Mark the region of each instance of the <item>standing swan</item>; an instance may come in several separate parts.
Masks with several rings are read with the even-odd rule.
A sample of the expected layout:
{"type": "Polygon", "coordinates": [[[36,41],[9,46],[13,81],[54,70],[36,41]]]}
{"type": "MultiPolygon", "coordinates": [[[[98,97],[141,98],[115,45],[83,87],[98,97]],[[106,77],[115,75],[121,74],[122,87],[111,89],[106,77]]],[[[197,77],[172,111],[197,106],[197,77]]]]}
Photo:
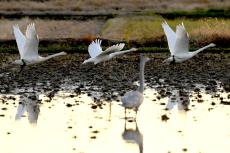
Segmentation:
{"type": "Polygon", "coordinates": [[[90,63],[90,62],[96,64],[100,63],[101,62],[107,61],[111,59],[116,56],[126,53],[138,50],[136,48],[132,48],[129,50],[120,51],[124,48],[125,44],[123,43],[117,44],[112,46],[108,48],[104,51],[102,51],[101,44],[102,41],[98,39],[94,40],[96,41],[92,41],[88,48],[88,53],[89,51],[90,58],[84,61],[83,64],[90,63]]]}
{"type": "Polygon", "coordinates": [[[140,84],[139,88],[135,91],[130,91],[125,94],[121,99],[122,103],[122,105],[125,109],[125,119],[126,117],[126,109],[134,109],[137,115],[137,112],[139,107],[142,103],[144,99],[143,95],[144,87],[144,71],[145,63],[150,60],[150,59],[141,55],[140,60],[140,84]]]}
{"type": "Polygon", "coordinates": [[[36,32],[35,25],[36,24],[32,23],[27,26],[25,37],[20,30],[18,25],[14,25],[13,28],[14,35],[16,39],[16,41],[20,56],[20,60],[16,60],[12,63],[15,64],[21,65],[21,70],[27,65],[29,65],[45,61],[54,57],[60,56],[62,55],[66,55],[66,53],[64,52],[62,52],[45,57],[42,57],[38,55],[38,49],[39,41],[38,36],[36,32]]]}
{"type": "Polygon", "coordinates": [[[182,23],[182,24],[177,25],[176,29],[176,33],[170,28],[166,21],[162,23],[162,26],[164,30],[165,34],[167,38],[169,48],[171,55],[171,57],[170,57],[163,62],[172,63],[179,63],[187,60],[191,58],[200,52],[210,47],[214,47],[216,45],[212,43],[193,52],[189,52],[189,36],[184,27],[183,22],[182,23]]]}

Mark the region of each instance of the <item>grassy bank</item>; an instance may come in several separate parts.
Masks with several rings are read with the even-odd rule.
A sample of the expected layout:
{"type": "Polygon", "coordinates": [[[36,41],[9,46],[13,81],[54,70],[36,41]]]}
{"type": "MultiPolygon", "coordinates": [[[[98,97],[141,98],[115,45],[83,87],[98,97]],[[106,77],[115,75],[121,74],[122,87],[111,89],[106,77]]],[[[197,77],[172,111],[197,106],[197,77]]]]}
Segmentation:
{"type": "MultiPolygon", "coordinates": [[[[105,21],[99,20],[89,20],[85,21],[69,20],[48,20],[24,18],[15,20],[1,19],[0,22],[0,52],[13,51],[16,45],[14,36],[12,31],[12,27],[14,24],[18,24],[23,32],[25,32],[26,26],[31,22],[35,22],[40,41],[41,50],[45,52],[49,50],[54,51],[65,50],[71,52],[75,50],[85,51],[87,47],[91,41],[97,38],[103,39],[102,46],[109,46],[119,42],[125,42],[127,47],[133,47],[131,46],[142,48],[147,51],[150,50],[156,50],[152,47],[163,48],[167,48],[167,44],[165,35],[161,26],[161,23],[165,20],[163,17],[152,14],[140,15],[142,14],[135,14],[137,15],[119,16],[105,21]]],[[[230,47],[229,43],[230,39],[230,19],[210,18],[193,19],[185,18],[178,18],[174,19],[165,19],[175,32],[176,25],[183,22],[190,37],[190,44],[191,48],[198,48],[208,44],[209,43],[215,43],[220,50],[228,50],[230,47]]]]}
{"type": "MultiPolygon", "coordinates": [[[[126,42],[135,41],[140,43],[144,45],[149,44],[153,44],[159,46],[166,46],[166,41],[164,33],[160,24],[165,20],[161,17],[157,16],[131,16],[129,17],[122,17],[111,19],[107,22],[101,31],[101,36],[106,39],[112,39],[125,40],[126,42]]],[[[193,46],[198,46],[213,42],[217,44],[218,46],[223,47],[229,47],[230,33],[230,19],[222,19],[212,18],[200,19],[196,20],[183,18],[182,19],[166,20],[171,27],[174,31],[177,24],[183,22],[190,36],[190,44],[193,46]]]]}
{"type": "Polygon", "coordinates": [[[146,14],[157,14],[165,18],[170,19],[175,19],[179,17],[194,19],[205,18],[209,17],[216,18],[224,18],[229,19],[230,17],[230,10],[228,9],[197,9],[190,11],[186,11],[180,10],[168,12],[146,12],[146,14]]]}

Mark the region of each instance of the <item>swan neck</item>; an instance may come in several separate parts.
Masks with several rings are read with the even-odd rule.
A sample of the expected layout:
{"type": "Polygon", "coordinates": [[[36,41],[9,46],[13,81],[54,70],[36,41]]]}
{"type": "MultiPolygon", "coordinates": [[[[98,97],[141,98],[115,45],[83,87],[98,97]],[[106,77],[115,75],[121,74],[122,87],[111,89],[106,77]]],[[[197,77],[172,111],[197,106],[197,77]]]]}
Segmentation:
{"type": "Polygon", "coordinates": [[[145,63],[146,62],[142,61],[140,63],[140,85],[138,91],[141,93],[143,93],[144,89],[144,71],[145,63]]]}
{"type": "Polygon", "coordinates": [[[43,60],[48,60],[55,57],[67,54],[63,52],[59,52],[61,53],[57,53],[46,57],[43,57],[43,60]]]}
{"type": "Polygon", "coordinates": [[[115,56],[116,56],[127,53],[134,51],[136,50],[133,49],[128,49],[130,50],[125,50],[113,53],[110,54],[110,58],[114,57],[115,56]]]}
{"type": "Polygon", "coordinates": [[[209,43],[209,45],[203,47],[193,52],[190,52],[194,54],[192,55],[195,55],[204,50],[210,47],[212,47],[209,43]]]}

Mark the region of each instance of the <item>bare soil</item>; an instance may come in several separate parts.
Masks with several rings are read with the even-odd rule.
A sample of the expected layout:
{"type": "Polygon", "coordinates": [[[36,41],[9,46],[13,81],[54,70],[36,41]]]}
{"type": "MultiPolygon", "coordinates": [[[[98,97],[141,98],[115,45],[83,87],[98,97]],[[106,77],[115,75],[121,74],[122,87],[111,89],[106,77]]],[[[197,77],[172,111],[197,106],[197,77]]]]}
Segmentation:
{"type": "MultiPolygon", "coordinates": [[[[101,63],[97,65],[82,65],[82,62],[89,56],[86,54],[72,54],[35,65],[29,66],[20,73],[19,72],[19,67],[10,66],[6,64],[9,60],[13,60],[18,56],[10,54],[1,54],[0,64],[2,65],[0,69],[0,93],[10,93],[15,92],[15,89],[33,90],[36,92],[56,92],[60,90],[64,90],[63,85],[67,88],[75,90],[77,92],[90,92],[95,91],[102,92],[105,99],[118,98],[112,94],[117,92],[121,95],[132,89],[136,89],[138,87],[132,83],[139,80],[139,54],[132,54],[117,58],[105,63],[105,66],[101,63]]],[[[145,78],[148,87],[157,87],[157,88],[162,96],[166,96],[167,90],[171,87],[181,88],[193,91],[199,90],[195,88],[195,84],[203,84],[206,86],[206,90],[214,92],[217,90],[217,84],[221,84],[226,92],[230,92],[230,54],[200,54],[192,59],[183,63],[174,65],[166,65],[161,62],[169,55],[165,53],[149,53],[151,54],[144,54],[153,60],[147,63],[145,70],[145,78]]]]}

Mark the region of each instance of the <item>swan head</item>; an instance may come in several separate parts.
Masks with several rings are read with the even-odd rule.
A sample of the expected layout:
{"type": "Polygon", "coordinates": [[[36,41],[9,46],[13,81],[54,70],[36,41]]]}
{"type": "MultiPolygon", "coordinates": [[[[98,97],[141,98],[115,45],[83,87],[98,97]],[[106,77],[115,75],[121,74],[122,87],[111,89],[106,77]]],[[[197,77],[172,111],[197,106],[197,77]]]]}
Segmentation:
{"type": "Polygon", "coordinates": [[[83,65],[89,63],[95,63],[95,62],[94,58],[90,58],[86,60],[82,63],[83,65]]]}
{"type": "Polygon", "coordinates": [[[212,43],[208,45],[211,47],[215,47],[217,45],[213,43],[212,43]]]}
{"type": "Polygon", "coordinates": [[[150,61],[150,58],[146,57],[144,59],[145,63],[146,62],[150,61]]]}
{"type": "Polygon", "coordinates": [[[85,60],[82,64],[84,65],[90,62],[87,60],[85,60]]]}
{"type": "Polygon", "coordinates": [[[67,55],[67,53],[65,52],[60,52],[60,55],[67,55]]]}
{"type": "Polygon", "coordinates": [[[172,61],[173,63],[173,57],[172,56],[168,58],[163,61],[163,63],[170,64],[172,61]]]}
{"type": "Polygon", "coordinates": [[[130,51],[137,51],[139,49],[135,48],[131,48],[130,51]]]}
{"type": "Polygon", "coordinates": [[[141,61],[144,62],[144,63],[149,61],[151,59],[147,57],[146,57],[142,55],[141,56],[141,61]]]}
{"type": "Polygon", "coordinates": [[[16,60],[12,62],[11,63],[11,64],[16,65],[23,65],[24,64],[21,58],[20,60],[16,60]]]}

